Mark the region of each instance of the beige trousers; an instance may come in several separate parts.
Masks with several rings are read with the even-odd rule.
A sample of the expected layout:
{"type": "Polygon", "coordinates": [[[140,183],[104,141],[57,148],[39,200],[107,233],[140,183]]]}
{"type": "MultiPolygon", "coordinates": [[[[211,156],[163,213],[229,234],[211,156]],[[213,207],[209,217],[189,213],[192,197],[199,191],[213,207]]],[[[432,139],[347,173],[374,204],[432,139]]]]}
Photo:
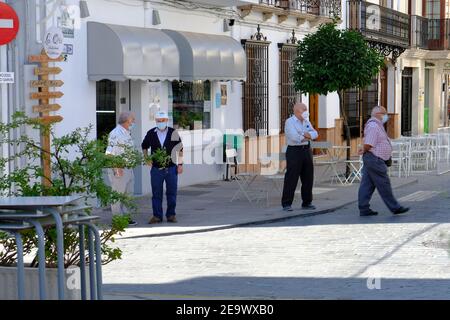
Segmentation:
{"type": "MultiPolygon", "coordinates": [[[[133,170],[129,169],[123,169],[124,173],[122,177],[118,177],[114,175],[113,169],[108,169],[108,174],[112,189],[116,191],[121,193],[132,194],[134,189],[134,174],[133,170]]],[[[126,207],[120,202],[117,202],[111,205],[111,210],[113,215],[125,214],[129,213],[126,207]]]]}

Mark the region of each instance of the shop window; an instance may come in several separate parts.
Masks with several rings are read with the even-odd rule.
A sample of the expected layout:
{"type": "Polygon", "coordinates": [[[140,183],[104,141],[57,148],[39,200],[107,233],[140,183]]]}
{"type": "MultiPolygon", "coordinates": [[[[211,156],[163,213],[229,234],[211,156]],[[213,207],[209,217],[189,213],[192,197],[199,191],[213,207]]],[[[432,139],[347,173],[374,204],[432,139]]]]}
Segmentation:
{"type": "Polygon", "coordinates": [[[200,129],[207,129],[211,128],[211,86],[210,81],[196,81],[192,82],[174,81],[172,84],[173,108],[173,121],[175,129],[195,130],[200,129]]]}
{"type": "Polygon", "coordinates": [[[116,83],[112,81],[108,80],[101,80],[96,83],[96,109],[97,131],[97,138],[100,139],[105,135],[108,135],[110,131],[114,129],[116,125],[116,83]]]}

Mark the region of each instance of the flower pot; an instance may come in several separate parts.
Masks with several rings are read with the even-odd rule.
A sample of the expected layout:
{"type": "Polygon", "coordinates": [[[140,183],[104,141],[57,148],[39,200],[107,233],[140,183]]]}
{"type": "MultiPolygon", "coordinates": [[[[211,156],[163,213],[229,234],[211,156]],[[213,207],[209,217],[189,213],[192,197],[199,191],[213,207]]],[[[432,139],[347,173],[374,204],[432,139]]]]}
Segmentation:
{"type": "MultiPolygon", "coordinates": [[[[0,300],[18,300],[17,279],[17,267],[0,267],[0,300]]],[[[81,292],[80,267],[70,267],[65,270],[65,300],[81,300],[81,292]]],[[[39,268],[25,268],[25,275],[24,279],[25,287],[25,300],[39,300],[39,268]]],[[[46,268],[46,291],[48,300],[58,300],[58,273],[56,268],[46,268]]],[[[88,268],[86,268],[86,278],[87,298],[89,298],[89,275],[88,268]]]]}

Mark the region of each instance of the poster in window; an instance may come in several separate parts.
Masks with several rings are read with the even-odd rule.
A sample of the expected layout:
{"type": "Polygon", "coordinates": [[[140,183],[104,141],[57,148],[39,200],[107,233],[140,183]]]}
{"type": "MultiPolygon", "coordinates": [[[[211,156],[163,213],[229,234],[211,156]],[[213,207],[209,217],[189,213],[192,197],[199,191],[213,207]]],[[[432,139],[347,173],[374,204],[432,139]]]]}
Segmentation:
{"type": "Polygon", "coordinates": [[[225,84],[223,84],[220,86],[221,90],[221,106],[223,106],[227,105],[227,85],[225,84]]]}

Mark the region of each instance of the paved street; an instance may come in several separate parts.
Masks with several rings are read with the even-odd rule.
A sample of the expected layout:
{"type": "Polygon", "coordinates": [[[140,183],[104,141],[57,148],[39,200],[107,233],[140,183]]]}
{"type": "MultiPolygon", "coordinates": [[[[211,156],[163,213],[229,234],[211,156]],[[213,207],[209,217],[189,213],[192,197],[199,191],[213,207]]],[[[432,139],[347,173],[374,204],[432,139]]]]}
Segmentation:
{"type": "MultiPolygon", "coordinates": [[[[114,299],[222,299],[252,298],[267,299],[450,299],[450,174],[440,176],[418,176],[418,183],[408,185],[394,191],[397,196],[404,199],[404,204],[412,208],[411,213],[395,217],[388,213],[377,194],[373,201],[373,209],[381,213],[376,217],[359,217],[356,204],[349,205],[334,212],[310,217],[299,217],[276,223],[269,223],[208,232],[156,237],[125,238],[117,241],[124,251],[123,259],[104,266],[104,285],[107,298],[114,299]]],[[[349,200],[357,195],[346,193],[349,200]]]]}

